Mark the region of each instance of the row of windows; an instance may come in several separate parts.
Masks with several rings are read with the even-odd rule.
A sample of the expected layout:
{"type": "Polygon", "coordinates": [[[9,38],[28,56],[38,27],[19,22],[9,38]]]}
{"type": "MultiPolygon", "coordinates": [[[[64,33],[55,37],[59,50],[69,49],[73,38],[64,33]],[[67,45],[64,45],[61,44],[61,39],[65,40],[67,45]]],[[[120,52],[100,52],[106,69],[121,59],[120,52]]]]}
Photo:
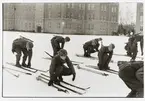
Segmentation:
{"type": "MultiPolygon", "coordinates": [[[[67,23],[63,26],[61,23],[57,23],[57,28],[66,28],[70,29],[73,28],[72,25],[73,24],[67,23]]],[[[89,30],[93,30],[94,28],[94,24],[87,24],[87,29],[89,30]]],[[[82,24],[76,24],[78,25],[74,28],[81,29],[82,29],[82,24]]],[[[48,27],[51,28],[51,24],[53,23],[49,22],[48,23],[48,27]]]]}

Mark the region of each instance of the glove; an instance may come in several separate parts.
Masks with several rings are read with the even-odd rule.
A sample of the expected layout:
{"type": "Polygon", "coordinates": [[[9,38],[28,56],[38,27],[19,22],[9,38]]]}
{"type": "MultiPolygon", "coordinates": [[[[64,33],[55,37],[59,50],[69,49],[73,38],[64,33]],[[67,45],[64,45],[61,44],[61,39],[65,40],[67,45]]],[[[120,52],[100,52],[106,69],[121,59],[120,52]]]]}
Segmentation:
{"type": "Polygon", "coordinates": [[[75,72],[73,75],[72,81],[74,81],[76,76],[75,72]]]}
{"type": "Polygon", "coordinates": [[[13,55],[15,51],[13,48],[12,51],[13,55]]]}

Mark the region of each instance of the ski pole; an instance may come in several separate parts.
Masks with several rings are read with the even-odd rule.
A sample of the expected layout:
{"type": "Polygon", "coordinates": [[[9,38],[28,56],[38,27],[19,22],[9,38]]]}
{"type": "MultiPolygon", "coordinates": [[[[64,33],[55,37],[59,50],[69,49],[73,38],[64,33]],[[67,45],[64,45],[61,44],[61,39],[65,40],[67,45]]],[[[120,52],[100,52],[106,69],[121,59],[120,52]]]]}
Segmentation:
{"type": "Polygon", "coordinates": [[[5,69],[7,72],[14,76],[18,78],[19,76],[19,74],[17,75],[5,69]]]}
{"type": "Polygon", "coordinates": [[[30,73],[21,71],[13,69],[6,67],[2,67],[6,69],[7,69],[18,72],[23,73],[29,75],[33,75],[30,73]]]}

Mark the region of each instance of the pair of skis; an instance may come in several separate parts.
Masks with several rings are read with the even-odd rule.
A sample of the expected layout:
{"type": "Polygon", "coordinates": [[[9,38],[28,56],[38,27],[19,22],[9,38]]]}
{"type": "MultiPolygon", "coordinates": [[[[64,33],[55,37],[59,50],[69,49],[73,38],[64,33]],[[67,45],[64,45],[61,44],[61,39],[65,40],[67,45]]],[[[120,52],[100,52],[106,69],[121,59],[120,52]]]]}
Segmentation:
{"type": "MultiPolygon", "coordinates": [[[[71,62],[74,64],[72,65],[83,64],[83,62],[80,62],[71,60],[71,62]]],[[[49,52],[44,51],[45,53],[51,57],[52,58],[43,58],[46,59],[52,60],[53,56],[48,53],[49,52]]]]}
{"type": "Polygon", "coordinates": [[[11,65],[24,70],[28,71],[32,73],[36,73],[37,71],[44,72],[45,73],[49,71],[49,70],[44,71],[39,69],[34,68],[22,67],[24,66],[18,67],[14,65],[16,64],[13,63],[5,62],[9,65],[11,65]]]}
{"type": "MultiPolygon", "coordinates": [[[[76,54],[77,57],[81,57],[86,58],[93,60],[98,60],[98,58],[96,57],[90,56],[92,57],[85,57],[84,55],[80,54],[76,54]]],[[[114,63],[116,62],[112,60],[109,62],[114,63]]]]}
{"type": "MultiPolygon", "coordinates": [[[[60,84],[54,84],[51,86],[55,88],[59,91],[61,91],[65,93],[69,93],[69,91],[70,91],[77,94],[82,95],[87,92],[85,91],[91,87],[85,88],[83,88],[69,83],[64,81],[61,81],[60,84]],[[86,92],[82,92],[74,90],[68,87],[61,84],[61,83],[65,84],[78,89],[84,91],[86,92]]],[[[50,79],[50,77],[42,73],[36,78],[36,79],[46,83],[48,84],[48,83],[50,79]]]]}
{"type": "MultiPolygon", "coordinates": [[[[113,74],[117,74],[118,76],[118,71],[111,69],[107,69],[109,70],[101,70],[102,71],[108,72],[113,74]]],[[[100,69],[96,66],[90,65],[84,65],[87,67],[95,69],[100,70],[100,69]]]]}

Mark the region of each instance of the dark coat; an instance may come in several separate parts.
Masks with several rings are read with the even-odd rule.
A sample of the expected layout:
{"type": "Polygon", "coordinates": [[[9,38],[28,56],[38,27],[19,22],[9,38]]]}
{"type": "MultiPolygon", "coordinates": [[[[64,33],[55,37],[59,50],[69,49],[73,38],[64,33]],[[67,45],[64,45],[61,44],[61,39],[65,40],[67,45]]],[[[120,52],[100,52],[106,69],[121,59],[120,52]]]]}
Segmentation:
{"type": "Polygon", "coordinates": [[[16,47],[24,49],[25,48],[26,50],[26,44],[28,41],[22,38],[17,38],[19,39],[15,39],[13,42],[12,47],[12,49],[18,48],[16,47]]]}
{"type": "Polygon", "coordinates": [[[108,46],[102,46],[98,53],[99,63],[100,64],[104,64],[104,62],[106,62],[108,64],[110,61],[112,57],[113,53],[113,51],[110,52],[108,49],[108,46]],[[108,55],[107,57],[109,58],[105,59],[106,61],[104,61],[104,56],[105,56],[108,55]]]}
{"type": "Polygon", "coordinates": [[[98,39],[96,39],[86,42],[83,46],[84,49],[86,50],[91,47],[92,49],[96,49],[97,52],[98,50],[98,48],[100,44],[99,45],[98,39]],[[96,42],[96,45],[91,44],[93,43],[94,40],[96,42]]]}
{"type": "Polygon", "coordinates": [[[60,71],[60,73],[63,69],[63,66],[66,62],[67,65],[71,70],[73,74],[75,74],[75,70],[72,63],[69,58],[68,55],[65,60],[62,60],[59,55],[55,55],[52,60],[51,63],[49,71],[51,75],[52,74],[53,74],[60,71]]]}
{"type": "Polygon", "coordinates": [[[61,36],[56,36],[51,39],[51,42],[54,48],[55,47],[58,49],[63,49],[65,43],[65,39],[61,36]],[[60,45],[61,42],[61,47],[60,45]]]}

